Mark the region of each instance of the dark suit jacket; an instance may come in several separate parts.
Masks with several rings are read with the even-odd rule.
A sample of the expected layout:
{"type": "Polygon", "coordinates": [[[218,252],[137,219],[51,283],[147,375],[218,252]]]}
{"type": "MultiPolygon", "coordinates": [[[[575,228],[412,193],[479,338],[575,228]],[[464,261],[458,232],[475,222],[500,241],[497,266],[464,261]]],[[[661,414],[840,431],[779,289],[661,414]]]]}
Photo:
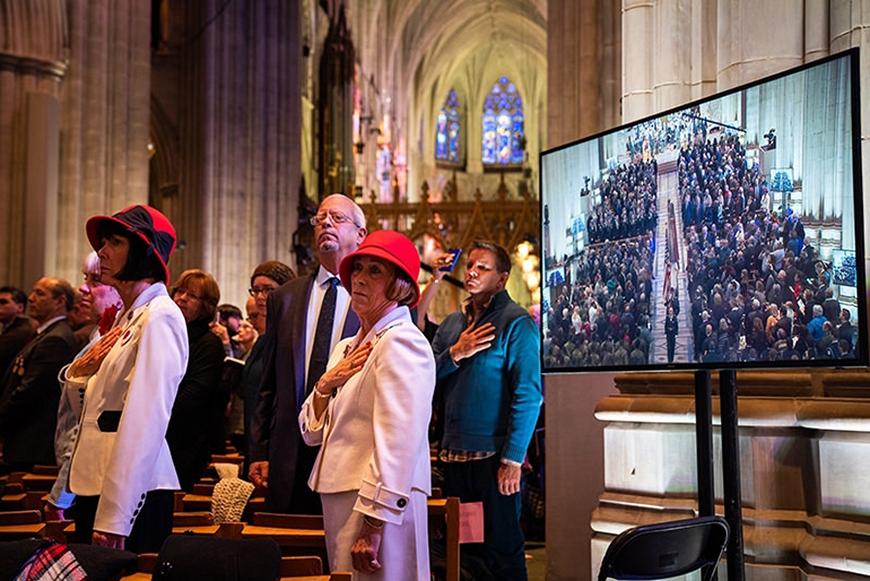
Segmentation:
{"type": "Polygon", "coordinates": [[[60,385],[57,378],[61,368],[72,360],[77,350],[75,338],[69,325],[64,319],[55,323],[28,343],[16,357],[3,377],[0,401],[0,437],[4,442],[3,449],[5,462],[14,465],[55,464],[54,440],[60,391],[60,385]]]}
{"type": "Polygon", "coordinates": [[[187,325],[190,351],[187,368],[179,386],[167,430],[166,438],[182,490],[190,491],[202,475],[209,463],[213,434],[220,430],[223,417],[221,406],[221,382],[225,353],[220,339],[209,330],[209,320],[199,320],[187,325]]]}
{"type": "Polygon", "coordinates": [[[31,320],[27,317],[17,317],[10,325],[0,336],[0,377],[3,377],[17,354],[22,350],[27,343],[35,334],[35,329],[31,320]]]}
{"type": "MultiPolygon", "coordinates": [[[[286,512],[291,503],[299,453],[299,448],[303,445],[298,423],[298,416],[302,402],[296,394],[304,392],[305,376],[306,316],[314,279],[314,275],[291,280],[270,295],[267,305],[267,329],[264,339],[264,366],[257,403],[251,423],[250,453],[252,462],[269,460],[267,503],[269,510],[276,512],[286,512]]],[[[359,322],[354,312],[349,310],[342,333],[342,338],[355,334],[359,327],[359,322]]]]}

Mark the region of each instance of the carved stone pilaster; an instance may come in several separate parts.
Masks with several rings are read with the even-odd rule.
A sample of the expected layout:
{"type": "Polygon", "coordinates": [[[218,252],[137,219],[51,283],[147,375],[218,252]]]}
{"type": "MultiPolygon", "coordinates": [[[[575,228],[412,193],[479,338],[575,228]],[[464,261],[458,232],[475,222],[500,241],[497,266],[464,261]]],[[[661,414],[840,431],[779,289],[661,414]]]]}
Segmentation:
{"type": "Polygon", "coordinates": [[[301,122],[300,83],[302,51],[300,43],[299,2],[269,1],[230,2],[221,16],[208,21],[225,2],[186,2],[176,5],[187,24],[187,35],[179,49],[179,83],[177,107],[179,188],[177,197],[163,200],[185,243],[173,266],[173,274],[190,267],[204,268],[215,276],[221,288],[222,301],[244,306],[251,272],[258,263],[273,258],[292,265],[291,243],[297,224],[297,210],[300,187],[300,140],[301,122]]]}
{"type": "Polygon", "coordinates": [[[67,71],[66,56],[66,5],[61,0],[3,0],[0,4],[0,139],[0,225],[0,280],[27,288],[47,269],[56,272],[55,243],[48,249],[43,240],[27,242],[26,233],[49,229],[56,233],[58,131],[57,111],[62,81],[67,71]],[[28,34],[32,30],[40,30],[44,33],[39,36],[28,34]]]}

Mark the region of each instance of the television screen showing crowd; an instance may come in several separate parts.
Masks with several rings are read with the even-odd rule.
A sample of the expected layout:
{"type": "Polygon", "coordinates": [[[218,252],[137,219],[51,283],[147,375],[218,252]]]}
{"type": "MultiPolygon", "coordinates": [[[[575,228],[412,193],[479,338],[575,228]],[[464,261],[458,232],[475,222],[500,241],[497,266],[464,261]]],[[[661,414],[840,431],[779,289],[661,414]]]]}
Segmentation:
{"type": "Polygon", "coordinates": [[[855,198],[851,68],[846,56],[543,154],[541,163],[544,255],[542,318],[543,363],[546,371],[684,366],[731,367],[746,364],[775,367],[811,364],[849,365],[860,361],[863,290],[860,214],[855,198]]]}

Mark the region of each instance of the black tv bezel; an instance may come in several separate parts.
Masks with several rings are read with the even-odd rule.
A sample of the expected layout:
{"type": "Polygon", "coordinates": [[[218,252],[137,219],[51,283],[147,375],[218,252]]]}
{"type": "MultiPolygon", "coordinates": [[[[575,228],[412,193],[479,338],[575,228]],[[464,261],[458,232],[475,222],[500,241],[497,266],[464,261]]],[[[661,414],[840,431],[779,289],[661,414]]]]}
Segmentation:
{"type": "MultiPolygon", "coordinates": [[[[859,48],[853,47],[829,56],[696,100],[544,150],[539,153],[539,174],[538,179],[540,228],[539,234],[543,242],[544,192],[543,188],[545,156],[627,129],[631,127],[776,80],[845,57],[849,59],[851,80],[853,195],[855,223],[857,276],[858,280],[857,296],[858,319],[855,323],[858,336],[855,347],[856,358],[848,360],[836,360],[824,359],[792,361],[748,361],[726,362],[651,363],[643,365],[580,367],[547,367],[543,345],[544,335],[542,312],[539,337],[541,370],[543,375],[555,375],[577,373],[649,372],[733,369],[742,370],[781,370],[801,368],[826,368],[831,369],[868,367],[868,345],[867,284],[865,276],[865,236],[863,214],[863,196],[861,142],[861,121],[859,48]]],[[[546,259],[542,252],[541,289],[542,297],[546,287],[546,259]]]]}

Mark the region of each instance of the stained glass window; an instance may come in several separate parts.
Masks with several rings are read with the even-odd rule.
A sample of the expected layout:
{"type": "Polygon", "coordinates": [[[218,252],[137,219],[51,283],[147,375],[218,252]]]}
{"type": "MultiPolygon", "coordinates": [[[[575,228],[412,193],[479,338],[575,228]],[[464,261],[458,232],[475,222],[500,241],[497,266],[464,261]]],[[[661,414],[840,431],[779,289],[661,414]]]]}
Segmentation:
{"type": "Polygon", "coordinates": [[[523,143],[524,139],[524,120],[522,99],[517,91],[515,86],[506,76],[502,76],[494,85],[484,102],[482,122],[482,160],[484,164],[503,165],[521,165],[524,157],[523,143]]]}
{"type": "Polygon", "coordinates": [[[437,117],[435,156],[436,160],[454,163],[460,163],[460,133],[461,127],[459,102],[455,90],[451,88],[437,117]]]}

